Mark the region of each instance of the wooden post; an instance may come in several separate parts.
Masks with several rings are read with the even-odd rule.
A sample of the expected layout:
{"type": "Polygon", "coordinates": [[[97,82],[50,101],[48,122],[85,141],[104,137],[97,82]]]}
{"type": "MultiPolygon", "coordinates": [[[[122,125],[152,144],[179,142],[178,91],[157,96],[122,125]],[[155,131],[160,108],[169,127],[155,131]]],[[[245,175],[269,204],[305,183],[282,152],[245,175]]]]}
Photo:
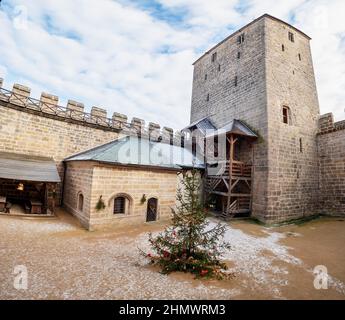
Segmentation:
{"type": "Polygon", "coordinates": [[[229,186],[230,186],[228,190],[227,208],[226,212],[227,214],[229,213],[228,210],[231,204],[231,196],[232,174],[232,170],[234,155],[234,140],[233,133],[232,135],[231,133],[229,143],[230,141],[229,159],[229,186]]]}

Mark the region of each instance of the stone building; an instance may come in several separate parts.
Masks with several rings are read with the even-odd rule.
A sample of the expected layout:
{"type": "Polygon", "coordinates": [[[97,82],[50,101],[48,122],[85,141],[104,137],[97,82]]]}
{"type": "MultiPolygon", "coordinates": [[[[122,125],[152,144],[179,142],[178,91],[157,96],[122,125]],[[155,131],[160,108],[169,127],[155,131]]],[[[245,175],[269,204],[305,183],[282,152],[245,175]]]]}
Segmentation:
{"type": "Polygon", "coordinates": [[[178,173],[184,170],[188,170],[193,167],[203,169],[203,161],[196,162],[189,150],[171,144],[159,142],[133,136],[127,136],[78,154],[65,159],[66,166],[63,203],[65,207],[77,217],[86,228],[91,229],[101,225],[108,225],[133,224],[160,220],[169,218],[171,214],[171,208],[175,207],[176,193],[179,180],[178,173]],[[103,210],[99,210],[97,203],[102,203],[106,206],[103,210]]]}
{"type": "Polygon", "coordinates": [[[30,97],[30,88],[16,83],[11,90],[4,89],[0,77],[0,212],[10,202],[17,202],[33,213],[54,213],[54,205],[63,206],[80,220],[86,228],[91,229],[104,225],[133,224],[168,217],[171,207],[175,205],[176,189],[179,185],[179,173],[196,165],[204,178],[204,204],[225,218],[249,214],[266,223],[278,222],[318,214],[345,215],[345,121],[335,122],[331,114],[320,116],[309,38],[306,34],[281,20],[265,14],[237,31],[208,51],[194,63],[193,87],[190,125],[178,132],[151,122],[146,126],[143,119],[133,118],[129,122],[127,116],[116,112],[109,119],[105,108],[93,106],[87,114],[82,103],[70,100],[65,107],[59,105],[59,97],[43,92],[39,100],[30,97]]]}
{"type": "MultiPolygon", "coordinates": [[[[230,128],[233,121],[240,121],[257,134],[258,138],[249,144],[241,133],[226,131],[227,138],[222,147],[226,152],[226,158],[218,159],[218,163],[225,160],[228,164],[222,174],[208,174],[205,191],[208,196],[216,198],[215,204],[224,216],[232,216],[247,211],[260,220],[267,223],[283,221],[313,215],[319,212],[344,214],[344,165],[345,167],[343,125],[330,123],[334,128],[328,133],[324,132],[325,118],[319,116],[319,106],[310,46],[310,37],[294,27],[272,16],[265,14],[234,33],[209,50],[194,63],[194,69],[191,114],[191,124],[188,128],[193,134],[199,123],[204,123],[205,119],[215,128],[230,128]],[[232,160],[230,136],[234,142],[232,160]]],[[[214,159],[208,157],[207,161],[209,170],[214,164],[214,159]]],[[[198,133],[195,142],[204,143],[198,133]]],[[[222,135],[216,135],[219,140],[222,135]]]]}

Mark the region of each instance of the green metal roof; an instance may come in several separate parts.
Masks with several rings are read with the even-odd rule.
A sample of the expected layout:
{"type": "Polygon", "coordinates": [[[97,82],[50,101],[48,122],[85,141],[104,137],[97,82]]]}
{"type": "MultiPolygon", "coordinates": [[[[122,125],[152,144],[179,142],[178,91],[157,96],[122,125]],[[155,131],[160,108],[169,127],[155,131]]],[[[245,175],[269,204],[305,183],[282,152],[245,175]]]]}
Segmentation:
{"type": "Polygon", "coordinates": [[[145,138],[140,138],[133,136],[126,136],[126,137],[114,140],[108,143],[72,156],[65,159],[66,162],[73,161],[97,161],[116,165],[129,165],[155,167],[178,170],[182,168],[204,168],[204,165],[203,161],[193,156],[190,150],[178,146],[160,142],[151,141],[145,138]]]}

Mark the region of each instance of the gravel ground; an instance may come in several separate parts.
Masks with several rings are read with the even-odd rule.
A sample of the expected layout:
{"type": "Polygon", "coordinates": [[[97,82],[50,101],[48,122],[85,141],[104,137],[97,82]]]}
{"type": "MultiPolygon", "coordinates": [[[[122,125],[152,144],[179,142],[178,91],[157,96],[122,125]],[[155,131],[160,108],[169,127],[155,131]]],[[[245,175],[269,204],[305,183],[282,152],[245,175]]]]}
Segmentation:
{"type": "MultiPolygon", "coordinates": [[[[182,274],[163,275],[147,264],[146,259],[140,256],[137,247],[148,250],[147,231],[157,232],[164,227],[160,224],[153,224],[138,228],[112,230],[89,232],[80,228],[72,217],[60,210],[58,218],[42,219],[17,218],[0,216],[0,299],[189,299],[292,298],[300,276],[307,284],[307,288],[301,287],[302,298],[332,298],[345,299],[345,283],[332,275],[329,282],[330,288],[326,294],[312,288],[313,278],[312,269],[308,262],[310,258],[302,259],[294,255],[295,248],[288,246],[289,238],[296,244],[299,238],[304,238],[303,229],[301,234],[284,229],[280,230],[266,228],[246,222],[236,223],[228,227],[224,238],[232,244],[232,249],[224,254],[224,259],[228,261],[231,271],[235,272],[236,278],[226,281],[206,280],[195,280],[190,275],[182,274]],[[25,265],[28,271],[28,289],[16,290],[13,285],[15,277],[14,270],[16,265],[25,265]]],[[[337,275],[343,276],[344,272],[338,270],[337,275]]],[[[343,233],[345,224],[340,225],[343,233]]]]}

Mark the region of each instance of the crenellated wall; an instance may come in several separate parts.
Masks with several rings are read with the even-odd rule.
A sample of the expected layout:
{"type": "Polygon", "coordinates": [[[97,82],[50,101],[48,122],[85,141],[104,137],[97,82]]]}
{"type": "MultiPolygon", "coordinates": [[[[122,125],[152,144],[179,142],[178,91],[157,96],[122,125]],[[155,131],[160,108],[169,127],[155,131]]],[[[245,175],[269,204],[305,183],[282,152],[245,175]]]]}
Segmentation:
{"type": "Polygon", "coordinates": [[[330,113],[322,115],[319,120],[319,131],[317,141],[319,158],[320,182],[320,188],[319,203],[321,213],[329,215],[345,215],[345,120],[337,122],[334,122],[333,114],[330,113]]]}
{"type": "MultiPolygon", "coordinates": [[[[116,112],[108,119],[106,109],[94,106],[89,113],[84,112],[84,105],[78,101],[69,100],[66,107],[58,105],[59,97],[43,92],[39,100],[30,97],[31,88],[15,83],[12,90],[2,88],[3,79],[0,78],[0,151],[23,154],[53,157],[56,162],[62,180],[64,169],[62,161],[67,157],[105,143],[124,135],[140,135],[157,141],[181,143],[181,132],[174,133],[172,129],[165,127],[161,128],[159,124],[151,123],[145,128],[145,121],[135,117],[129,123],[127,116],[116,112]]],[[[61,190],[58,190],[59,195],[61,190]]]]}

